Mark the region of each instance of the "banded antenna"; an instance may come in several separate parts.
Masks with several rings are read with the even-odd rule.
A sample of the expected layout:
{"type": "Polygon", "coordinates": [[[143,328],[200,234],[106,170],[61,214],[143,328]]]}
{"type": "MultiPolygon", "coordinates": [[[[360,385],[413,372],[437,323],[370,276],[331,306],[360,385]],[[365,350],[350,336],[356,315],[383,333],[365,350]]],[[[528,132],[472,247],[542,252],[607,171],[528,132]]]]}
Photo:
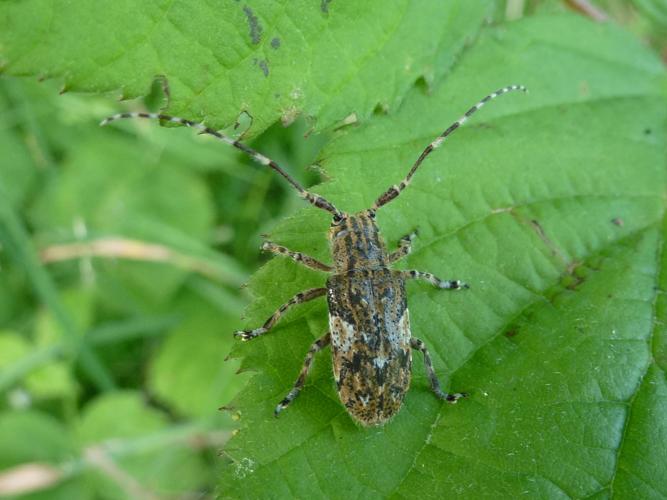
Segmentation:
{"type": "Polygon", "coordinates": [[[162,120],[180,124],[199,130],[202,134],[209,135],[244,152],[251,158],[260,164],[268,167],[274,170],[284,178],[296,189],[300,196],[313,205],[329,212],[338,218],[344,216],[334,205],[324,198],[308,191],[293,178],[274,161],[256,151],[242,143],[211,128],[202,124],[186,119],[169,115],[152,113],[132,112],[115,114],[103,120],[99,125],[104,126],[114,121],[125,119],[141,118],[146,119],[162,120]]]}
{"type": "Polygon", "coordinates": [[[468,111],[449,127],[431,143],[427,146],[413,165],[405,178],[398,184],[392,186],[379,197],[373,204],[372,209],[376,210],[396,198],[410,183],[413,176],[424,160],[431,152],[441,146],[447,137],[467,121],[468,118],[489,101],[501,95],[509,92],[519,90],[527,93],[527,88],[522,85],[510,85],[490,94],[485,97],[472,107],[468,111]]]}

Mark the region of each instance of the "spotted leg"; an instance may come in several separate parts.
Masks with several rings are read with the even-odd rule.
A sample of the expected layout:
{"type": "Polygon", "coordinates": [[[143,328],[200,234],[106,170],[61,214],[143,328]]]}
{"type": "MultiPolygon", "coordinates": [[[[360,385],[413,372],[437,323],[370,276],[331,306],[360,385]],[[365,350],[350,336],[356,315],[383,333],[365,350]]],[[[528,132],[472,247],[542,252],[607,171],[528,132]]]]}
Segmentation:
{"type": "Polygon", "coordinates": [[[454,290],[469,289],[468,285],[460,280],[442,280],[430,273],[422,272],[414,270],[407,271],[401,271],[405,279],[421,279],[429,282],[437,288],[454,290]]]}
{"type": "Polygon", "coordinates": [[[420,339],[412,337],[411,340],[411,347],[422,352],[424,360],[425,369],[430,381],[432,389],[438,397],[451,403],[455,403],[462,398],[467,397],[467,393],[455,393],[449,394],[442,391],[440,384],[432,365],[431,357],[425,344],[420,339]]]}
{"type": "Polygon", "coordinates": [[[280,255],[284,255],[305,266],[316,270],[328,272],[332,271],[332,267],[321,262],[309,256],[299,252],[292,251],[285,247],[276,244],[268,241],[262,244],[261,250],[280,255]]]}
{"type": "Polygon", "coordinates": [[[234,332],[234,336],[239,337],[244,341],[247,341],[267,333],[277,322],[280,319],[284,312],[294,305],[300,304],[309,301],[326,294],[327,290],[326,288],[314,288],[298,293],[294,297],[284,304],[272,315],[268,318],[262,327],[252,330],[242,330],[234,332]]]}
{"type": "Polygon", "coordinates": [[[413,241],[417,235],[417,231],[413,231],[412,233],[406,235],[400,239],[398,245],[398,249],[391,253],[388,258],[390,263],[393,263],[397,261],[410,254],[413,241]]]}
{"type": "Polygon", "coordinates": [[[306,356],[300,373],[293,387],[283,400],[277,405],[274,411],[274,415],[277,417],[299,394],[305,383],[309,371],[313,362],[315,354],[330,344],[330,333],[327,333],[312,344],[306,356]]]}

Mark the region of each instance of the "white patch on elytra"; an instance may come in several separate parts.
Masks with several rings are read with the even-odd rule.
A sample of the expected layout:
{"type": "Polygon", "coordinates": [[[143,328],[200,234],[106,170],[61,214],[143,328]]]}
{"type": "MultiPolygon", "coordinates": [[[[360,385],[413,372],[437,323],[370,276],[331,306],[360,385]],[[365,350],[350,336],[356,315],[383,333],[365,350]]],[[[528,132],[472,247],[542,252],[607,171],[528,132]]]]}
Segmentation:
{"type": "Polygon", "coordinates": [[[398,328],[394,329],[390,329],[388,333],[388,340],[391,344],[396,345],[404,345],[409,343],[411,338],[409,316],[409,312],[407,308],[399,320],[398,324],[398,328]]]}
{"type": "Polygon", "coordinates": [[[385,365],[389,362],[389,360],[386,356],[382,355],[378,355],[373,359],[373,363],[377,369],[383,369],[385,365]]]}
{"type": "Polygon", "coordinates": [[[406,308],[404,312],[399,321],[399,327],[398,329],[400,333],[402,342],[409,342],[411,336],[410,329],[409,314],[409,310],[406,308]]]}
{"type": "Polygon", "coordinates": [[[331,341],[335,349],[343,353],[349,352],[352,348],[355,335],[355,330],[354,325],[344,321],[341,317],[329,315],[329,323],[331,335],[331,341]]]}

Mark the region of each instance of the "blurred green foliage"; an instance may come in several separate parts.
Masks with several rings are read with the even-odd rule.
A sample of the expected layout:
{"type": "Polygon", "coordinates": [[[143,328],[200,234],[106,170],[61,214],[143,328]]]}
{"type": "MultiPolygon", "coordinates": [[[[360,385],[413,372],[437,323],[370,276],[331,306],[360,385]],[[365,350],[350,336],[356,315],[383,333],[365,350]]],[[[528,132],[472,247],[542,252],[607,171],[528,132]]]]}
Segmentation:
{"type": "MultiPolygon", "coordinates": [[[[218,452],[234,427],[230,418],[217,410],[233,397],[248,377],[235,375],[239,362],[224,362],[247,300],[239,288],[261,263],[260,234],[299,204],[281,182],[237,153],[183,130],[165,129],[146,123],[129,123],[101,130],[96,123],[116,109],[107,99],[59,95],[54,83],[4,78],[0,80],[1,146],[0,181],[3,191],[2,208],[0,298],[0,469],[26,462],[50,462],[58,464],[58,486],[35,496],[46,498],[125,498],[143,491],[157,493],[211,492],[218,452]],[[120,478],[88,457],[98,449],[115,459],[120,478]],[[75,363],[75,352],[85,344],[90,362],[75,363]]],[[[315,172],[304,168],[312,162],[326,137],[304,138],[306,124],[300,120],[291,127],[273,126],[255,143],[258,148],[294,166],[294,175],[308,185],[318,178],[315,172]]]]}
{"type": "Polygon", "coordinates": [[[637,37],[664,54],[667,15],[662,0],[604,0],[594,4],[615,21],[601,26],[566,13],[582,2],[524,0],[501,2],[399,2],[394,9],[379,10],[380,2],[257,2],[248,13],[246,4],[182,3],[108,3],[102,17],[95,2],[6,1],[0,8],[0,65],[7,74],[56,78],[42,82],[5,76],[0,83],[0,491],[9,491],[8,477],[31,498],[384,497],[536,497],[657,498],[667,495],[667,378],[665,276],[665,75],[662,63],[637,37]],[[476,99],[509,82],[529,85],[531,94],[507,96],[489,106],[430,159],[409,190],[378,216],[389,245],[417,226],[421,235],[405,265],[471,282],[472,290],[457,296],[410,284],[413,331],[430,346],[438,373],[451,388],[472,391],[472,397],[455,408],[440,404],[428,390],[421,361],[416,355],[413,385],[400,416],[382,429],[355,428],[337,400],[326,354],[319,357],[305,390],[278,421],[271,410],[293,383],[308,345],[327,328],[323,303],[306,304],[288,315],[272,335],[236,348],[230,333],[243,325],[255,326],[295,291],[322,284],[325,278],[282,259],[267,260],[258,250],[263,235],[327,261],[326,215],[307,208],[281,180],[232,149],[181,128],[130,120],[100,130],[98,120],[123,109],[166,109],[219,126],[284,165],[304,185],[325,179],[317,189],[346,210],[362,209],[400,176],[422,148],[476,99]],[[118,103],[103,93],[121,90],[122,97],[142,99],[118,103]]]}

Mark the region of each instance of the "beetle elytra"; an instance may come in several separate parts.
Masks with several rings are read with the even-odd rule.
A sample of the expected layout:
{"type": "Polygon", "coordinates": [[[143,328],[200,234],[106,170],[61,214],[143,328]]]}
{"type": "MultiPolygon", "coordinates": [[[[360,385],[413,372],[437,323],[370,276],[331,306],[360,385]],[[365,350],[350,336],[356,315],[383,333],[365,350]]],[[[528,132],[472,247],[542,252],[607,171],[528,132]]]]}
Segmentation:
{"type": "Polygon", "coordinates": [[[412,349],[423,353],[425,367],[432,389],[438,398],[453,403],[467,394],[461,393],[444,393],[432,365],[428,349],[423,342],[411,334],[405,284],[408,279],[424,280],[441,289],[458,290],[468,288],[461,280],[442,280],[427,272],[390,270],[389,266],[410,253],[414,232],[402,238],[394,252],[388,252],[375,221],[376,211],[397,197],[409,184],[423,160],[474,113],[493,98],[514,90],[527,91],[523,85],[512,85],[500,89],[482,99],[427,146],[415,162],[405,178],[382,193],[370,208],[354,214],[344,213],[323,197],[306,190],[276,163],[245,145],[200,123],[168,115],[148,113],[121,113],[105,119],[101,124],[124,118],[146,118],[170,121],[194,128],[243,151],[259,163],[272,169],[286,179],[307,202],[332,214],[333,218],[328,234],[333,264],[328,265],[300,252],[295,252],[271,242],[264,242],[262,250],[284,256],[313,269],[330,273],[325,286],[301,292],[285,303],[257,329],[234,332],[236,336],[245,341],[264,335],[272,329],[286,310],[293,306],[326,295],[329,311],[329,331],[313,343],[308,351],[300,373],[291,390],[275,409],[276,416],[297,397],[303,386],[316,353],[331,344],[334,376],[340,400],[354,420],[365,426],[383,424],[393,417],[401,407],[411,379],[412,349]]]}

